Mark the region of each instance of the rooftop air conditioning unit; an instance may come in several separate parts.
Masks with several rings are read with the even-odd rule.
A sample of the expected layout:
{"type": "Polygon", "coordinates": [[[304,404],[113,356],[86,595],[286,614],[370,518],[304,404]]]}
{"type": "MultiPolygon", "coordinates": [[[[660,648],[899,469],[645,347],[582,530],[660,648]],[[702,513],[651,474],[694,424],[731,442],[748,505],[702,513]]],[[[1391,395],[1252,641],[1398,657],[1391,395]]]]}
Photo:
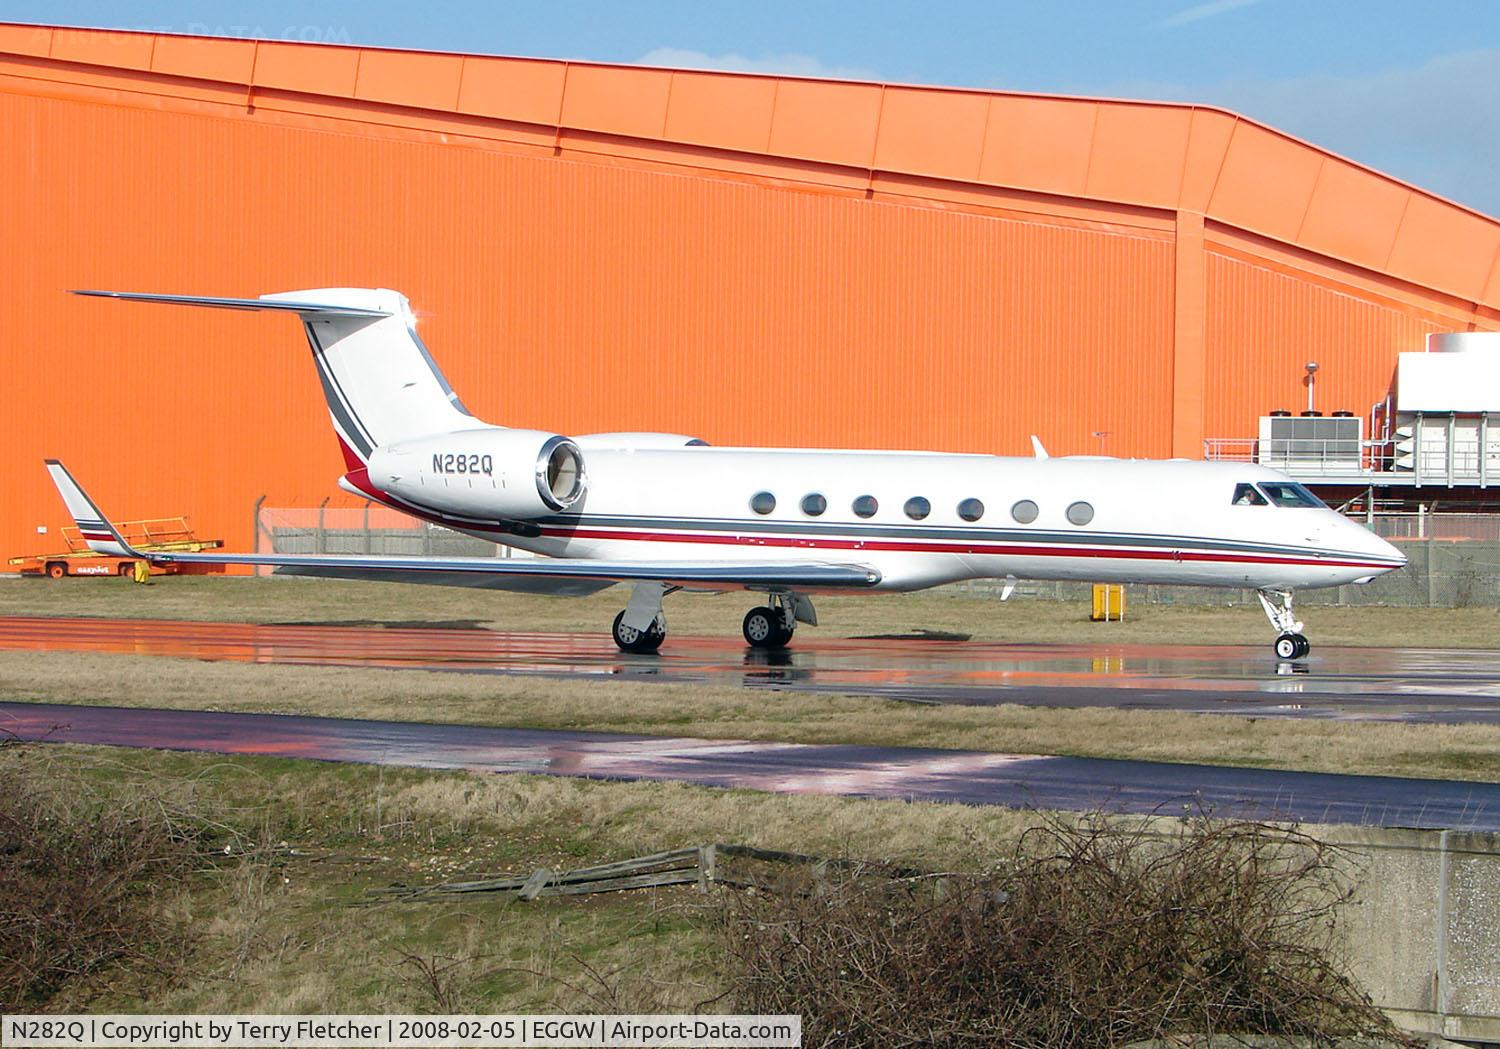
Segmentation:
{"type": "Polygon", "coordinates": [[[1257,462],[1295,475],[1320,476],[1358,473],[1362,471],[1363,418],[1337,414],[1331,417],[1264,416],[1260,418],[1257,462]]]}

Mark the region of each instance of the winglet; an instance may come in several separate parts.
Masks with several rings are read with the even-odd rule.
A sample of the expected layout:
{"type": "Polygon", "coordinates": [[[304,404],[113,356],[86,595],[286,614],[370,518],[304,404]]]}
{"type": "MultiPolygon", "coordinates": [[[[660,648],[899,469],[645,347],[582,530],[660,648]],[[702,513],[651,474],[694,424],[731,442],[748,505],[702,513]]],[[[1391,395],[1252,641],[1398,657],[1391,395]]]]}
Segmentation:
{"type": "Polygon", "coordinates": [[[143,556],[129,545],[78,484],[67,469],[59,460],[47,459],[46,467],[68,510],[89,548],[96,553],[113,556],[138,557],[143,556]]]}
{"type": "Polygon", "coordinates": [[[1031,435],[1031,442],[1035,458],[1044,460],[1050,458],[1042,443],[1037,435],[1031,435]]]}

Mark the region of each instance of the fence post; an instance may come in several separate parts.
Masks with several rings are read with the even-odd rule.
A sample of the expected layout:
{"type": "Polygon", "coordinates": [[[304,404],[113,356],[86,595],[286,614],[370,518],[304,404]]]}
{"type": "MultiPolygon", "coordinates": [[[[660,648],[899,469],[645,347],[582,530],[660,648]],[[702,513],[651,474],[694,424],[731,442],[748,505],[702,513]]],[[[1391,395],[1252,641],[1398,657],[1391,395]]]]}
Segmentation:
{"type": "Polygon", "coordinates": [[[366,500],[365,506],[363,512],[364,548],[364,552],[368,555],[373,553],[373,541],[371,533],[369,517],[370,513],[370,501],[366,500]]]}
{"type": "Polygon", "coordinates": [[[317,553],[322,554],[327,552],[326,545],[325,514],[328,497],[325,497],[318,507],[318,522],[315,548],[317,553]]]}
{"type": "MultiPolygon", "coordinates": [[[[261,512],[267,496],[263,494],[254,502],[254,520],[252,549],[257,553],[262,552],[260,543],[262,534],[261,512]]],[[[262,577],[268,574],[269,570],[263,566],[256,566],[253,571],[253,576],[262,577]]],[[[271,551],[265,552],[274,552],[274,542],[271,551]]]]}
{"type": "Polygon", "coordinates": [[[1436,607],[1436,579],[1435,546],[1433,538],[1430,536],[1425,540],[1426,554],[1427,600],[1428,607],[1436,607]]]}

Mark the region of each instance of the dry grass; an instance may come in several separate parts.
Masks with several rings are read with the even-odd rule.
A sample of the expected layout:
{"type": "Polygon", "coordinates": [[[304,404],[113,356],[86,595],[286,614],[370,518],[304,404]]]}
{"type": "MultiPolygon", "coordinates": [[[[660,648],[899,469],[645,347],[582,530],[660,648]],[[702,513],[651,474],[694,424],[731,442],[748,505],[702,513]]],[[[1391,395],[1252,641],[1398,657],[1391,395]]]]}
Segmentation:
{"type": "MultiPolygon", "coordinates": [[[[289,579],[176,577],[141,586],[117,579],[0,580],[0,615],[76,615],[250,622],[475,623],[502,629],[603,632],[628,597],[618,587],[588,598],[570,599],[424,586],[289,579]]],[[[944,591],[915,594],[819,597],[820,636],[841,637],[926,630],[967,634],[978,640],[1130,643],[1219,644],[1270,643],[1270,631],[1258,607],[1214,604],[1223,594],[1204,590],[1202,605],[1132,605],[1126,623],[1091,624],[1085,603],[1016,598],[1008,602],[944,591]]],[[[1500,631],[1500,609],[1426,609],[1319,607],[1306,610],[1310,634],[1318,645],[1495,648],[1500,631]]],[[[749,595],[681,595],[669,597],[666,608],[673,632],[737,638],[749,595]]]]}
{"type": "Polygon", "coordinates": [[[790,850],[860,855],[900,862],[959,863],[976,848],[1014,839],[1024,827],[1024,815],[1000,809],[771,795],[646,783],[601,783],[540,777],[383,769],[281,760],[37,745],[0,752],[0,772],[21,772],[61,789],[121,800],[162,796],[220,829],[223,843],[248,852],[246,862],[201,877],[192,892],[170,903],[170,918],[194,929],[195,956],[178,981],[130,988],[123,982],[99,999],[60,995],[48,1007],[151,1012],[431,1012],[439,1003],[405,957],[443,963],[452,1005],[483,1012],[597,1011],[602,987],[589,973],[603,976],[621,1011],[684,1010],[721,992],[709,979],[712,933],[700,922],[700,897],[690,889],[522,903],[471,897],[459,903],[366,903],[365,888],[535,867],[568,868],[711,840],[731,840],[790,850]]]}
{"type": "Polygon", "coordinates": [[[770,892],[721,895],[720,929],[732,1002],[738,1012],[803,1016],[804,1045],[823,1047],[1005,1047],[1009,1049],[1102,1049],[1180,1034],[1262,1034],[1329,1046],[1342,1036],[1392,1040],[1398,1032],[1341,964],[1336,915],[1352,900],[1358,869],[1353,855],[1296,830],[1250,822],[1223,822],[1197,817],[1161,836],[1159,820],[1061,819],[1034,829],[983,865],[938,878],[894,876],[888,869],[783,872],[770,892]]]}
{"type": "Polygon", "coordinates": [[[407,671],[235,664],[76,653],[0,653],[0,699],[282,713],[473,724],[633,732],[655,735],[906,746],[1122,758],[1500,782],[1500,734],[1492,726],[1349,723],[1316,719],[1265,719],[1097,708],[1051,709],[1010,705],[994,707],[920,707],[873,698],[707,687],[496,676],[441,675],[407,671]]]}

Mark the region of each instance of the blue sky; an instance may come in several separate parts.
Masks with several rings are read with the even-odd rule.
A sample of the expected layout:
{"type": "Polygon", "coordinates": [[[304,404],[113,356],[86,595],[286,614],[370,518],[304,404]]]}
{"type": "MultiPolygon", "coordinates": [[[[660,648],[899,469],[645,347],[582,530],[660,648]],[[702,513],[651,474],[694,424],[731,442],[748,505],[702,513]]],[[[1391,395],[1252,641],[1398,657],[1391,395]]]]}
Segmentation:
{"type": "Polygon", "coordinates": [[[464,4],[448,0],[371,0],[312,3],[283,0],[73,0],[4,0],[0,19],[596,60],[746,69],[1006,89],[1197,101],[1229,107],[1493,215],[1500,215],[1500,1],[1411,3],[1386,0],[1156,0],[1019,4],[965,0],[844,3],[784,0],[615,3],[574,0],[464,4]]]}

